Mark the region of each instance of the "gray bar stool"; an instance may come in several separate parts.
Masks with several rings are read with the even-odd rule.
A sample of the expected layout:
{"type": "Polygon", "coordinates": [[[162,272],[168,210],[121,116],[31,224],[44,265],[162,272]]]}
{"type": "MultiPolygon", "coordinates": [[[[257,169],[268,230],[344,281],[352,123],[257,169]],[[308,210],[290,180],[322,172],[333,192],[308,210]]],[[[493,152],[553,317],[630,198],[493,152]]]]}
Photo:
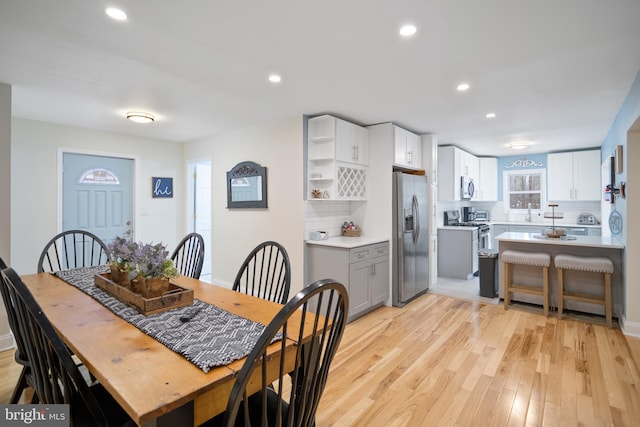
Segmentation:
{"type": "Polygon", "coordinates": [[[544,253],[540,253],[524,252],[512,250],[506,250],[500,255],[504,265],[504,303],[505,311],[508,307],[510,299],[510,292],[517,292],[543,296],[543,306],[545,316],[548,316],[549,306],[549,272],[548,272],[551,260],[550,254],[544,253]],[[542,287],[537,287],[512,283],[512,275],[511,264],[527,265],[542,268],[542,287]]]}
{"type": "Polygon", "coordinates": [[[614,267],[613,263],[609,258],[599,257],[582,257],[564,254],[555,255],[554,262],[558,276],[558,312],[559,318],[562,318],[563,312],[563,303],[565,299],[569,300],[573,300],[602,305],[605,307],[605,313],[607,325],[610,329],[612,326],[611,275],[614,271],[614,267]],[[564,289],[564,278],[563,272],[565,269],[569,270],[584,271],[598,273],[602,273],[604,277],[604,296],[599,296],[589,295],[573,292],[566,292],[564,289]]]}

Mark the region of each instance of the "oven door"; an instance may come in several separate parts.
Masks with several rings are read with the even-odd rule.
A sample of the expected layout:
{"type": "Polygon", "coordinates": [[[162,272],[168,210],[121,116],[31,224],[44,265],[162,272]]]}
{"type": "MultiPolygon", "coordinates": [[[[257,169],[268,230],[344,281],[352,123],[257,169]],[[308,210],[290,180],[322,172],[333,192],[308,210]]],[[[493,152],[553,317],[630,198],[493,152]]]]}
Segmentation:
{"type": "Polygon", "coordinates": [[[492,244],[490,231],[485,231],[487,232],[479,232],[478,242],[479,250],[486,249],[494,249],[490,247],[492,244]]]}

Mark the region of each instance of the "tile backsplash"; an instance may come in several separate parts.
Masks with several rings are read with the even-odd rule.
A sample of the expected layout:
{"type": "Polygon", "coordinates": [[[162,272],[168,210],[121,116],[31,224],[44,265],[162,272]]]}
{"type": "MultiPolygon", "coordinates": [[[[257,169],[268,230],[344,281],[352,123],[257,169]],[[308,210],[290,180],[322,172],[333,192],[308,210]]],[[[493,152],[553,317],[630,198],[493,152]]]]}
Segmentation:
{"type": "Polygon", "coordinates": [[[349,201],[342,202],[330,201],[305,201],[304,210],[305,208],[305,218],[304,225],[305,239],[308,239],[310,231],[324,231],[328,233],[329,237],[337,236],[341,236],[341,227],[344,222],[351,220],[351,206],[349,201]]]}
{"type": "MultiPolygon", "coordinates": [[[[462,206],[473,206],[478,209],[490,211],[491,221],[524,222],[526,215],[526,210],[514,211],[505,209],[503,202],[464,202],[457,201],[453,202],[438,202],[437,209],[438,226],[443,225],[444,210],[453,209],[461,210],[462,206]]],[[[563,214],[564,218],[555,220],[557,224],[576,224],[579,214],[586,212],[594,214],[599,222],[601,222],[600,202],[560,202],[555,211],[563,214]]],[[[546,205],[544,209],[536,210],[532,210],[532,222],[537,223],[552,223],[551,219],[544,218],[544,213],[552,210],[546,205]]]]}

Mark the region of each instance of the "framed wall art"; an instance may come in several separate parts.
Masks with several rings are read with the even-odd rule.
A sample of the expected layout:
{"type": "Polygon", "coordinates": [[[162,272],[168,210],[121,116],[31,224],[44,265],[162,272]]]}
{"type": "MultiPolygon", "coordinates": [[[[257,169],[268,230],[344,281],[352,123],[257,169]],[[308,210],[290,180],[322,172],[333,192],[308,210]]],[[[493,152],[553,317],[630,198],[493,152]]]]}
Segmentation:
{"type": "Polygon", "coordinates": [[[152,198],[173,198],[173,178],[169,177],[152,177],[152,198]]]}

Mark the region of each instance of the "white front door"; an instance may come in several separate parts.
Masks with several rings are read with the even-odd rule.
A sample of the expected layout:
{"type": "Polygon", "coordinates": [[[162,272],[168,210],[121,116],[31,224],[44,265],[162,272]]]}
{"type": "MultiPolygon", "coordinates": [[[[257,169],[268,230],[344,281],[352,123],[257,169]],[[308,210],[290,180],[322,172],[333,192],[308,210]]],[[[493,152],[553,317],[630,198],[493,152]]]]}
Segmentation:
{"type": "Polygon", "coordinates": [[[84,230],[94,233],[106,243],[110,242],[115,236],[127,236],[133,229],[134,159],[72,153],[63,153],[63,230],[78,229],[84,230]]]}

